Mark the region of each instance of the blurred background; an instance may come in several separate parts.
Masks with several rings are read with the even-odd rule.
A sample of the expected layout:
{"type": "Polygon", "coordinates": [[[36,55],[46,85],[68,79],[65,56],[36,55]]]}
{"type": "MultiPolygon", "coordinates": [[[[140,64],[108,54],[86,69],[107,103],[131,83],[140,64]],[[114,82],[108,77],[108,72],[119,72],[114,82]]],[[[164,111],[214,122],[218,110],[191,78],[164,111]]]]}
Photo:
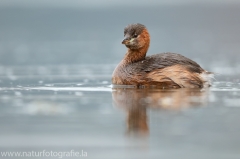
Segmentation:
{"type": "Polygon", "coordinates": [[[240,38],[239,34],[240,22],[239,18],[240,14],[240,2],[237,0],[213,0],[209,1],[197,0],[193,1],[187,0],[174,0],[170,1],[166,0],[152,0],[148,1],[140,0],[135,0],[131,1],[125,0],[118,1],[96,0],[67,0],[41,0],[37,1],[27,0],[1,0],[0,3],[0,65],[52,65],[65,64],[69,65],[74,64],[117,64],[122,58],[127,49],[120,43],[123,37],[123,29],[127,24],[134,23],[141,23],[147,26],[151,35],[151,43],[149,54],[153,54],[163,52],[175,52],[180,53],[197,61],[201,64],[208,68],[219,66],[234,66],[238,65],[240,45],[240,38]]]}
{"type": "Polygon", "coordinates": [[[192,159],[235,159],[240,158],[240,124],[240,62],[240,0],[234,0],[130,0],[33,0],[0,0],[0,151],[51,151],[62,152],[74,150],[81,152],[81,150],[88,152],[88,158],[120,158],[139,158],[164,158],[173,159],[177,158],[192,159]],[[111,75],[114,69],[126,52],[125,46],[121,44],[124,27],[131,23],[143,23],[148,29],[151,36],[151,42],[148,55],[164,52],[176,52],[195,60],[205,69],[217,73],[213,85],[209,90],[190,90],[182,89],[170,90],[111,89],[111,75]]]}

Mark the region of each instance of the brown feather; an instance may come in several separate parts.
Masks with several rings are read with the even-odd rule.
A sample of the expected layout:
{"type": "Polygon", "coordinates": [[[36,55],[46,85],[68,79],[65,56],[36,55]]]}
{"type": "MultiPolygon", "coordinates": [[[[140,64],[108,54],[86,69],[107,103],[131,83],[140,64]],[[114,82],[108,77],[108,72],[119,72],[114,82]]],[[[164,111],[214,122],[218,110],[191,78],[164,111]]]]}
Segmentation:
{"type": "Polygon", "coordinates": [[[150,44],[150,36],[147,30],[144,25],[138,24],[131,24],[126,27],[124,33],[129,35],[127,39],[132,39],[125,44],[128,49],[123,60],[119,64],[113,72],[112,81],[113,84],[124,85],[132,85],[149,87],[153,86],[163,88],[200,88],[205,86],[209,86],[209,80],[203,79],[202,74],[208,75],[208,72],[203,69],[194,61],[179,54],[173,53],[163,53],[145,57],[150,44]],[[139,34],[136,38],[130,37],[134,34],[139,34]]]}

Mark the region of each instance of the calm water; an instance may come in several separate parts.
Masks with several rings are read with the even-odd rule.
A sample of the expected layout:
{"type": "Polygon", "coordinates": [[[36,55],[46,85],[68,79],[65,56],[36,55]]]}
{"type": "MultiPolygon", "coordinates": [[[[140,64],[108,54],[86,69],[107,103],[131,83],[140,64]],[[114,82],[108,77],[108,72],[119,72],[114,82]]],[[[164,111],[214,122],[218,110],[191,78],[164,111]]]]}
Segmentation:
{"type": "MultiPolygon", "coordinates": [[[[119,88],[112,88],[110,81],[114,65],[74,65],[76,66],[4,67],[5,72],[1,72],[0,103],[0,135],[1,151],[57,151],[86,151],[89,158],[170,158],[179,158],[190,159],[194,158],[205,159],[240,158],[240,139],[239,135],[240,127],[239,123],[240,117],[240,82],[214,81],[213,87],[204,90],[194,89],[180,89],[174,90],[119,88]]],[[[220,75],[220,79],[227,78],[220,75]]]]}
{"type": "Polygon", "coordinates": [[[78,1],[58,1],[58,3],[43,1],[34,2],[26,0],[15,3],[6,0],[0,2],[0,138],[0,151],[39,152],[43,151],[68,152],[72,150],[76,152],[86,151],[88,158],[97,159],[127,158],[132,159],[146,158],[187,159],[240,159],[240,66],[239,62],[240,38],[240,4],[235,1],[221,3],[217,1],[192,3],[186,1],[166,3],[162,0],[149,4],[132,1],[122,1],[118,3],[103,1],[99,2],[92,6],[92,1],[84,8],[78,1]],[[121,43],[123,36],[123,28],[128,24],[138,22],[146,25],[151,35],[151,43],[148,55],[163,52],[176,52],[195,60],[205,69],[216,73],[216,79],[210,89],[201,90],[195,89],[160,90],[156,89],[111,88],[111,75],[114,68],[124,55],[126,49],[121,43]]]}

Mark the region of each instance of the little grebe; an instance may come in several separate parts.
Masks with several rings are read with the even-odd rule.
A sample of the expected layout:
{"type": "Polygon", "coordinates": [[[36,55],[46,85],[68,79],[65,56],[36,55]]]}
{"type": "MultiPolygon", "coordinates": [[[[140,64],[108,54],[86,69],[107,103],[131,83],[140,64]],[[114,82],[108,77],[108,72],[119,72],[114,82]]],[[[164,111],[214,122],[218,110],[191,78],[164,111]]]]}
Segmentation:
{"type": "Polygon", "coordinates": [[[153,86],[161,88],[199,88],[208,87],[211,85],[211,81],[212,73],[209,72],[203,69],[195,62],[179,54],[173,53],[163,53],[150,56],[146,56],[150,43],[150,36],[145,26],[141,24],[137,23],[128,25],[124,30],[124,39],[122,42],[128,49],[127,53],[126,53],[124,58],[118,65],[115,69],[112,76],[112,84],[121,85],[134,85],[138,87],[151,87],[153,86]]]}

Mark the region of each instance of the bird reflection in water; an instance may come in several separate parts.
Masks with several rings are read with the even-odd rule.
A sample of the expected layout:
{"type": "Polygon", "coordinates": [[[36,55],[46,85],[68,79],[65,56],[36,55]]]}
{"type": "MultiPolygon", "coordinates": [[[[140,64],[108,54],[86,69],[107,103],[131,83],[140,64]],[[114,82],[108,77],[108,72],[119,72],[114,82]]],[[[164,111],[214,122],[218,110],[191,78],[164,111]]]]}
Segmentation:
{"type": "Polygon", "coordinates": [[[114,88],[112,92],[113,102],[115,107],[125,110],[126,114],[127,134],[130,135],[145,135],[145,136],[149,134],[148,117],[147,109],[151,109],[176,111],[192,107],[205,105],[207,101],[207,90],[195,89],[181,89],[169,90],[147,89],[134,89],[114,88]]]}

